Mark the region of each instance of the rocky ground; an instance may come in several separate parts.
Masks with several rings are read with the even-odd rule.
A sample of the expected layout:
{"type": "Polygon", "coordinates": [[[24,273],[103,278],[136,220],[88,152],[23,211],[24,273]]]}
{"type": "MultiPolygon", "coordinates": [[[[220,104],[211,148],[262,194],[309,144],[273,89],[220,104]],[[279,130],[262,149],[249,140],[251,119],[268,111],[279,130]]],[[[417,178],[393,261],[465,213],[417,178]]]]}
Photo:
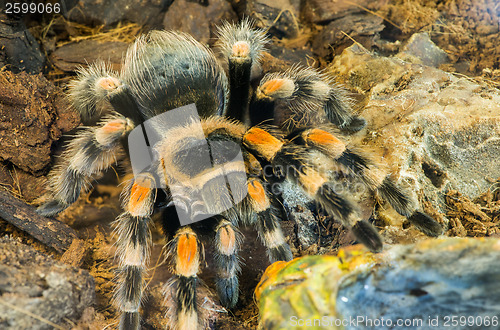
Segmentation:
{"type": "MultiPolygon", "coordinates": [[[[67,103],[64,94],[67,82],[74,77],[76,68],[98,60],[105,60],[116,70],[120,69],[123,53],[138,34],[157,28],[175,29],[190,33],[203,43],[213,46],[217,23],[249,16],[272,37],[261,67],[264,72],[280,70],[294,63],[325,69],[346,87],[355,101],[355,110],[369,122],[364,130],[345,139],[367,151],[371,156],[391,168],[397,181],[412,191],[423,207],[447,229],[445,236],[499,237],[500,207],[500,95],[498,89],[500,78],[498,37],[500,9],[493,0],[432,1],[392,0],[374,2],[365,0],[344,1],[252,0],[165,1],[149,0],[134,5],[125,0],[111,2],[76,0],[68,3],[61,14],[29,15],[0,15],[0,162],[0,189],[31,205],[39,205],[46,193],[46,177],[69,134],[80,124],[79,117],[67,103]]],[[[65,328],[102,328],[116,325],[118,315],[111,302],[116,263],[110,223],[120,212],[118,183],[123,180],[122,171],[118,168],[98,179],[98,185],[56,218],[76,231],[79,240],[61,250],[29,234],[30,227],[17,228],[9,221],[0,219],[0,236],[8,235],[15,238],[3,238],[0,245],[19,259],[10,262],[7,274],[18,273],[0,277],[0,325],[18,329],[24,327],[1,315],[22,299],[45,296],[70,284],[86,291],[71,301],[71,306],[54,315],[35,306],[17,312],[16,320],[24,318],[43,327],[53,321],[65,328]],[[56,284],[52,275],[34,279],[15,265],[29,261],[31,267],[47,274],[61,270],[64,274],[56,284]],[[34,287],[22,292],[16,289],[28,282],[34,287]],[[95,299],[87,290],[95,285],[95,299]],[[41,321],[29,314],[44,315],[41,321]],[[12,253],[13,248],[28,252],[12,253]]],[[[282,224],[296,256],[312,254],[335,254],[338,248],[354,243],[352,236],[339,224],[302,206],[294,206],[289,213],[298,222],[286,221],[282,224]]],[[[242,269],[240,302],[233,311],[222,311],[216,304],[210,307],[218,317],[216,328],[257,328],[258,311],[253,292],[263,272],[269,264],[254,231],[248,228],[242,256],[246,264],[242,269]]],[[[161,328],[164,324],[161,287],[171,274],[162,257],[163,236],[156,227],[148,282],[149,288],[144,310],[144,328],[161,328]]],[[[413,243],[425,237],[383,202],[370,199],[362,203],[381,231],[386,244],[413,243]]],[[[202,278],[210,291],[214,288],[210,257],[202,278]]],[[[53,309],[59,309],[55,299],[53,309]]],[[[211,255],[208,241],[207,256],[211,255]]]]}

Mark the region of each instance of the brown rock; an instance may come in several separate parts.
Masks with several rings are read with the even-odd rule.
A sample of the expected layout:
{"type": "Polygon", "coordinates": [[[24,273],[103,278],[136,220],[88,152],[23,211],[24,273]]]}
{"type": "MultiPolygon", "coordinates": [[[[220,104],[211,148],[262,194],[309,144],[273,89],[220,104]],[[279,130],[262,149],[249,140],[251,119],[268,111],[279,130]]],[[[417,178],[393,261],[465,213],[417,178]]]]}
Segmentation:
{"type": "Polygon", "coordinates": [[[322,57],[329,55],[333,48],[334,54],[339,54],[347,47],[353,43],[352,38],[369,50],[378,38],[378,33],[384,29],[383,19],[368,13],[358,13],[337,19],[329,23],[317,36],[313,42],[313,46],[315,53],[322,57]]]}
{"type": "Polygon", "coordinates": [[[199,3],[183,0],[176,0],[171,6],[165,15],[163,25],[166,30],[177,30],[191,34],[197,40],[203,44],[208,44],[210,39],[215,37],[216,25],[220,25],[224,20],[229,21],[237,21],[237,17],[228,1],[222,0],[209,0],[207,7],[199,3]]]}
{"type": "Polygon", "coordinates": [[[268,30],[268,33],[279,38],[296,38],[299,32],[299,14],[297,10],[297,6],[296,1],[284,0],[255,0],[253,1],[249,1],[245,12],[245,16],[248,16],[255,20],[257,26],[268,30]]]}
{"type": "Polygon", "coordinates": [[[372,8],[374,4],[370,4],[371,1],[365,0],[332,0],[328,1],[322,0],[312,0],[310,1],[305,1],[303,10],[302,11],[303,16],[307,21],[318,24],[322,24],[327,23],[335,19],[354,13],[366,12],[367,11],[361,7],[367,8],[368,6],[372,10],[377,8],[372,8]]]}
{"type": "Polygon", "coordinates": [[[109,64],[113,70],[118,71],[120,70],[123,56],[124,56],[129,45],[127,43],[114,41],[115,42],[101,42],[94,40],[86,40],[81,42],[71,43],[63,46],[57,49],[50,57],[55,66],[61,70],[69,72],[74,71],[81,66],[86,66],[97,61],[104,61],[109,64]]]}
{"type": "Polygon", "coordinates": [[[29,75],[23,71],[17,75],[10,72],[1,72],[0,77],[0,146],[0,160],[14,165],[29,173],[39,176],[46,170],[51,160],[50,156],[52,144],[60,138],[64,132],[77,126],[79,122],[78,115],[65,107],[56,107],[61,104],[60,98],[63,97],[58,89],[41,75],[29,75]]]}
{"type": "Polygon", "coordinates": [[[292,49],[279,46],[275,45],[271,45],[268,50],[271,55],[282,60],[290,63],[290,65],[296,64],[300,64],[303,66],[307,66],[309,61],[313,58],[313,53],[308,49],[292,49]]]}
{"type": "Polygon", "coordinates": [[[287,69],[292,63],[286,61],[279,58],[277,58],[268,53],[264,53],[261,63],[263,73],[264,72],[272,72],[283,71],[287,69]]]}

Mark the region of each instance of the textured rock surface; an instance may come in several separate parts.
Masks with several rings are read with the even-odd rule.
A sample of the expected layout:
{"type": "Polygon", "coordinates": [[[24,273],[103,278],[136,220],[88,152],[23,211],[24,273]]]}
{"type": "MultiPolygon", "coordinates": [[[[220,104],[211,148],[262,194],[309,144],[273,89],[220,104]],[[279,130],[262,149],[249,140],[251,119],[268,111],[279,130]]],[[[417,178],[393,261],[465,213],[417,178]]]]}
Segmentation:
{"type": "Polygon", "coordinates": [[[24,71],[35,74],[41,72],[45,63],[45,57],[40,50],[38,43],[22,21],[0,14],[0,68],[5,67],[15,73],[24,71]]]}
{"type": "Polygon", "coordinates": [[[383,18],[364,12],[349,15],[332,21],[313,39],[313,47],[316,53],[322,57],[329,55],[332,51],[336,54],[340,54],[346,47],[352,44],[352,38],[369,48],[374,45],[379,38],[379,32],[384,29],[383,18]]]}
{"type": "Polygon", "coordinates": [[[0,329],[54,329],[48,322],[70,328],[68,321],[75,321],[79,319],[85,309],[94,303],[95,297],[94,280],[86,271],[74,268],[54,260],[26,245],[20,243],[12,238],[5,237],[0,239],[0,329]]]}
{"type": "Polygon", "coordinates": [[[361,144],[381,150],[377,157],[380,162],[389,164],[399,179],[400,183],[416,192],[421,202],[425,202],[442,213],[446,212],[444,196],[447,191],[453,189],[472,199],[488,189],[493,181],[500,176],[499,158],[500,152],[500,92],[485,85],[480,85],[471,79],[459,77],[428,66],[408,63],[396,58],[377,57],[354,45],[344,51],[329,68],[348,88],[362,95],[362,107],[361,116],[367,120],[368,126],[358,136],[363,138],[361,144]]]}
{"type": "Polygon", "coordinates": [[[72,43],[62,46],[52,53],[50,57],[56,67],[64,71],[74,71],[81,66],[86,66],[90,63],[94,63],[100,61],[104,61],[115,71],[119,71],[121,68],[122,59],[125,55],[129,44],[122,42],[100,42],[93,40],[85,40],[80,42],[72,43]]]}
{"type": "Polygon", "coordinates": [[[422,32],[424,33],[417,33],[413,34],[404,47],[398,57],[402,58],[404,60],[409,56],[410,56],[416,59],[418,63],[424,64],[428,66],[432,66],[436,67],[447,62],[448,58],[447,54],[434,43],[432,41],[428,33],[422,32]]]}
{"type": "MultiPolygon", "coordinates": [[[[285,329],[302,328],[297,325],[300,319],[304,328],[341,328],[334,323],[346,319],[345,329],[373,329],[366,319],[392,321],[392,326],[377,325],[376,329],[392,329],[398,319],[422,319],[422,327],[409,327],[413,329],[436,329],[427,320],[438,318],[439,325],[443,327],[445,314],[482,316],[483,320],[496,318],[498,324],[500,301],[500,288],[497,284],[500,279],[500,245],[496,239],[471,239],[447,238],[422,241],[416,244],[395,246],[378,255],[365,252],[360,246],[340,251],[338,257],[328,256],[309,256],[295,259],[288,263],[280,262],[271,265],[266,271],[256,290],[256,295],[261,313],[260,328],[269,329],[285,329]],[[349,320],[362,316],[365,320],[349,325],[349,320]]],[[[479,329],[482,327],[467,324],[453,329],[479,329]]]]}
{"type": "Polygon", "coordinates": [[[220,25],[224,21],[237,21],[237,17],[228,1],[222,0],[209,0],[207,6],[195,1],[181,0],[176,0],[171,6],[165,15],[163,25],[166,30],[177,30],[191,34],[197,40],[203,44],[208,44],[211,38],[215,37],[216,31],[216,25],[220,25]]]}
{"type": "MultiPolygon", "coordinates": [[[[457,315],[480,317],[484,320],[488,317],[500,318],[500,287],[496,284],[500,279],[500,245],[498,240],[449,239],[430,240],[413,245],[399,246],[390,249],[382,259],[385,266],[356,270],[343,280],[339,287],[336,304],[338,313],[344,318],[356,317],[361,309],[366,318],[375,319],[422,319],[424,325],[419,329],[436,329],[433,325],[426,324],[428,320],[438,318],[438,325],[443,326],[445,321],[444,316],[449,315],[450,311],[457,315]]],[[[468,323],[454,329],[484,329],[484,325],[468,323]]],[[[371,327],[361,325],[356,327],[346,327],[346,329],[367,329],[371,327]]],[[[391,329],[387,325],[378,329],[391,329]]]]}
{"type": "Polygon", "coordinates": [[[30,202],[39,197],[46,191],[45,179],[42,175],[46,174],[51,162],[51,153],[53,145],[65,133],[70,131],[79,124],[79,115],[70,108],[60,90],[40,75],[30,75],[24,72],[16,74],[6,71],[0,73],[0,184],[24,200],[30,202]]]}
{"type": "Polygon", "coordinates": [[[0,146],[0,160],[14,165],[31,174],[40,175],[47,169],[51,159],[51,148],[53,143],[61,137],[63,133],[75,127],[79,123],[78,114],[68,107],[59,89],[40,75],[30,75],[23,72],[16,75],[9,72],[1,72],[0,77],[0,146]]]}
{"type": "Polygon", "coordinates": [[[285,37],[290,38],[296,37],[299,32],[299,14],[297,1],[283,0],[254,0],[247,3],[245,14],[255,20],[257,26],[265,29],[269,29],[270,34],[279,38],[285,37]]]}
{"type": "Polygon", "coordinates": [[[161,13],[165,11],[172,2],[172,0],[145,0],[141,1],[125,0],[111,1],[89,0],[72,0],[64,2],[66,7],[63,13],[66,18],[83,24],[92,25],[110,25],[125,20],[137,23],[143,25],[148,25],[154,27],[159,27],[161,23],[162,15],[161,13]]]}

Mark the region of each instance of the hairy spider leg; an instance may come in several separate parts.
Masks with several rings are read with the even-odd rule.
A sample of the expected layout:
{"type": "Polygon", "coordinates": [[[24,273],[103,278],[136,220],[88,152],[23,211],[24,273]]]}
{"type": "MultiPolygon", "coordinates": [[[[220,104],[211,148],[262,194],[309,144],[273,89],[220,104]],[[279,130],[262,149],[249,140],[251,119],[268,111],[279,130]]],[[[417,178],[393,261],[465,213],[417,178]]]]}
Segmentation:
{"type": "Polygon", "coordinates": [[[279,99],[286,99],[291,97],[296,90],[296,86],[293,81],[287,77],[281,77],[277,73],[273,74],[266,74],[253,95],[250,105],[249,116],[251,125],[254,126],[262,123],[269,124],[279,124],[281,119],[277,118],[275,121],[275,107],[279,99]]]}
{"type": "Polygon", "coordinates": [[[285,177],[299,185],[308,196],[317,202],[330,214],[341,221],[343,225],[352,230],[358,240],[365,245],[372,251],[380,251],[383,246],[381,239],[376,230],[371,224],[360,219],[353,204],[347,197],[337,193],[333,189],[331,183],[326,175],[315,168],[314,161],[310,161],[310,154],[307,149],[302,146],[290,143],[286,145],[285,141],[258,127],[252,127],[245,134],[243,138],[243,142],[246,147],[253,150],[272,163],[277,172],[275,175],[285,177]]]}
{"type": "Polygon", "coordinates": [[[174,311],[166,312],[172,316],[171,323],[173,328],[181,330],[186,330],[203,328],[205,320],[202,319],[197,303],[197,296],[196,294],[199,283],[198,272],[199,274],[203,247],[196,234],[190,226],[185,226],[178,229],[174,237],[168,244],[168,254],[171,259],[171,265],[174,276],[164,285],[164,292],[166,297],[173,297],[175,301],[167,308],[174,308],[174,311]]]}
{"type": "Polygon", "coordinates": [[[219,222],[216,228],[215,239],[215,250],[214,257],[217,270],[216,281],[216,285],[218,296],[222,305],[227,308],[233,308],[238,301],[239,291],[239,287],[238,274],[241,269],[238,255],[243,237],[237,228],[223,216],[218,216],[219,222]]]}
{"type": "Polygon", "coordinates": [[[267,250],[268,256],[271,263],[279,260],[284,261],[288,261],[292,259],[292,253],[288,244],[287,244],[279,223],[279,212],[272,205],[268,192],[260,179],[256,178],[252,178],[248,180],[248,193],[247,202],[251,211],[256,214],[256,223],[255,223],[259,236],[267,250]]]}
{"type": "Polygon", "coordinates": [[[365,119],[361,117],[352,114],[351,101],[345,90],[335,83],[330,84],[330,89],[324,107],[325,114],[329,121],[341,129],[345,133],[354,133],[359,131],[365,127],[367,123],[365,119]]]}
{"type": "Polygon", "coordinates": [[[435,220],[425,213],[420,211],[417,205],[407,193],[392,179],[391,175],[382,171],[368,158],[364,156],[359,152],[348,147],[336,137],[332,131],[327,128],[323,129],[317,128],[305,128],[294,134],[293,142],[302,144],[309,148],[313,148],[322,152],[333,159],[339,164],[346,168],[354,175],[358,177],[373,191],[377,192],[382,199],[387,201],[398,213],[404,216],[421,231],[426,235],[434,237],[439,236],[443,230],[440,224],[435,220]]]}
{"type": "Polygon", "coordinates": [[[252,29],[252,23],[248,18],[243,20],[238,24],[234,24],[226,23],[218,28],[219,39],[218,44],[221,51],[228,61],[230,92],[228,109],[226,116],[233,119],[244,121],[248,109],[252,66],[259,62],[265,45],[267,41],[264,30],[258,29],[252,29]]]}
{"type": "Polygon", "coordinates": [[[108,168],[118,160],[123,154],[120,141],[133,127],[132,123],[124,117],[117,115],[113,115],[103,120],[102,124],[97,127],[89,127],[79,131],[76,136],[69,144],[68,148],[60,158],[65,160],[56,166],[50,173],[49,183],[54,195],[52,200],[38,207],[37,212],[44,216],[52,216],[62,211],[77,200],[82,189],[86,189],[89,185],[90,178],[95,175],[108,168]]]}
{"type": "Polygon", "coordinates": [[[102,113],[105,113],[109,104],[107,98],[110,93],[122,85],[121,79],[116,78],[118,74],[112,71],[110,67],[103,62],[100,62],[90,65],[86,68],[80,68],[77,72],[77,78],[69,83],[69,99],[73,106],[80,114],[83,122],[88,125],[96,123],[102,113]]]}
{"type": "Polygon", "coordinates": [[[140,329],[140,319],[139,310],[145,287],[144,279],[150,254],[151,236],[149,226],[154,207],[156,197],[155,180],[150,173],[141,173],[132,180],[124,190],[123,201],[123,207],[126,211],[121,214],[113,223],[118,237],[116,244],[119,261],[118,284],[115,290],[114,301],[118,308],[122,313],[120,324],[120,329],[140,329]]]}
{"type": "Polygon", "coordinates": [[[353,133],[362,129],[366,124],[365,120],[352,114],[351,101],[345,90],[326,75],[310,68],[305,68],[298,66],[294,66],[284,72],[270,73],[265,75],[258,86],[251,105],[250,116],[253,126],[269,120],[274,120],[276,124],[290,132],[302,126],[320,122],[323,116],[346,133],[353,133]]]}
{"type": "Polygon", "coordinates": [[[400,214],[406,217],[415,227],[428,236],[433,237],[437,237],[443,233],[443,228],[436,220],[424,212],[420,211],[416,205],[409,196],[405,193],[403,189],[397,185],[395,181],[388,175],[377,188],[377,191],[381,197],[385,200],[400,214]]]}

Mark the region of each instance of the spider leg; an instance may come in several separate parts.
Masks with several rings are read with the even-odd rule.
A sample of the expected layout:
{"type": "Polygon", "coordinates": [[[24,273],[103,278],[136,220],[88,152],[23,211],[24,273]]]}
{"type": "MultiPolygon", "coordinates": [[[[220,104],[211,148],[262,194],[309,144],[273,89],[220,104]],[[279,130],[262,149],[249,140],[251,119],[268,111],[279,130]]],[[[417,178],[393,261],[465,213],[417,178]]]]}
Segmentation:
{"type": "Polygon", "coordinates": [[[346,91],[342,88],[335,84],[330,84],[330,88],[327,99],[324,105],[325,114],[329,121],[338,127],[343,131],[347,133],[354,133],[359,131],[366,126],[366,121],[364,118],[352,115],[351,102],[350,98],[346,95],[346,91]]]}
{"type": "MultiPolygon", "coordinates": [[[[274,123],[278,125],[283,124],[279,118],[275,118],[275,109],[279,100],[283,99],[286,100],[292,99],[297,87],[292,79],[286,76],[282,76],[278,73],[274,73],[270,74],[266,74],[261,81],[254,94],[250,103],[249,114],[251,125],[257,125],[263,123],[274,123]]],[[[295,117],[294,115],[295,109],[290,107],[290,113],[285,114],[290,118],[286,122],[293,122],[295,117]]]]}
{"type": "Polygon", "coordinates": [[[351,112],[351,102],[345,91],[326,75],[310,68],[302,68],[297,65],[284,72],[267,74],[263,77],[256,91],[250,110],[250,115],[253,126],[267,120],[274,120],[279,125],[291,131],[303,126],[318,122],[323,116],[342,130],[346,132],[353,133],[360,130],[366,125],[366,121],[362,118],[354,116],[351,112]],[[280,116],[279,112],[286,112],[280,116]],[[274,112],[281,106],[278,112],[274,112]]]}
{"type": "Polygon", "coordinates": [[[150,217],[153,211],[156,197],[155,180],[152,175],[145,173],[141,173],[124,189],[124,197],[123,204],[125,211],[116,220],[113,224],[114,225],[118,236],[117,245],[117,254],[119,257],[119,283],[115,291],[115,302],[122,314],[120,325],[120,329],[140,329],[140,321],[139,310],[144,289],[145,289],[144,276],[146,272],[146,268],[150,253],[151,239],[151,234],[149,229],[150,217]]]}
{"type": "Polygon", "coordinates": [[[216,283],[218,295],[222,305],[228,308],[233,308],[238,301],[239,289],[238,275],[240,268],[238,253],[239,252],[242,239],[242,235],[234,225],[229,221],[221,217],[220,221],[216,228],[215,241],[215,259],[217,270],[217,278],[216,283]]]}
{"type": "Polygon", "coordinates": [[[312,129],[304,129],[300,133],[295,135],[294,141],[305,145],[310,148],[314,148],[328,155],[339,164],[346,168],[354,175],[360,178],[371,190],[375,191],[395,209],[400,214],[404,216],[421,231],[425,234],[432,237],[439,236],[443,230],[440,224],[428,215],[418,210],[416,204],[409,195],[405,193],[403,189],[397,185],[391,177],[381,170],[366,157],[354,150],[349,149],[346,145],[335,137],[333,133],[325,129],[314,128],[312,129]]]}
{"type": "Polygon", "coordinates": [[[342,222],[343,225],[351,229],[359,241],[366,245],[371,251],[380,251],[383,245],[381,239],[376,230],[371,224],[360,219],[354,206],[348,198],[334,191],[325,172],[319,171],[312,154],[304,146],[296,144],[288,143],[280,137],[258,127],[253,127],[244,134],[243,143],[245,147],[255,152],[261,157],[272,163],[278,177],[285,177],[299,185],[304,191],[309,196],[320,204],[328,213],[333,215],[342,222]]]}
{"type": "MultiPolygon", "coordinates": [[[[172,258],[172,269],[175,276],[165,285],[165,295],[174,299],[173,305],[175,309],[173,314],[171,310],[167,312],[173,315],[170,321],[176,329],[181,329],[185,330],[203,328],[203,321],[198,310],[196,290],[199,283],[198,276],[202,254],[203,247],[199,241],[196,234],[190,226],[185,226],[178,229],[175,236],[169,243],[169,249],[168,253],[172,258]],[[170,290],[174,291],[169,293],[170,290]]],[[[170,305],[169,309],[173,308],[170,305]]]]}
{"type": "Polygon", "coordinates": [[[54,193],[53,200],[41,205],[36,211],[43,216],[52,216],[62,211],[77,200],[82,189],[89,185],[89,178],[111,166],[121,154],[121,140],[132,128],[132,124],[127,118],[119,116],[113,116],[103,121],[102,126],[86,128],[79,132],[77,136],[70,142],[69,147],[62,157],[65,161],[65,163],[58,165],[51,171],[49,182],[51,189],[54,193]]]}
{"type": "Polygon", "coordinates": [[[83,121],[87,124],[95,123],[101,113],[104,111],[107,104],[107,97],[109,92],[114,90],[123,83],[117,78],[118,74],[114,72],[102,62],[101,63],[93,64],[79,70],[77,79],[70,82],[69,89],[69,98],[72,102],[73,106],[78,110],[81,115],[83,121]]]}
{"type": "Polygon", "coordinates": [[[279,260],[288,261],[292,259],[292,253],[288,244],[287,244],[279,223],[278,211],[272,205],[268,194],[261,180],[256,178],[252,178],[248,180],[248,192],[247,203],[253,213],[257,215],[256,220],[256,226],[260,237],[264,245],[266,246],[269,259],[271,263],[279,260]]]}
{"type": "Polygon", "coordinates": [[[264,31],[260,29],[252,29],[250,19],[244,19],[238,25],[227,23],[218,28],[219,38],[219,46],[223,54],[228,59],[229,71],[230,94],[228,110],[226,116],[236,120],[244,121],[244,117],[247,110],[249,98],[252,66],[259,61],[266,42],[267,42],[264,31]]]}
{"type": "Polygon", "coordinates": [[[386,176],[377,189],[377,191],[382,198],[388,201],[391,206],[400,214],[404,216],[418,229],[428,236],[437,237],[443,233],[443,228],[438,222],[427,214],[420,211],[410,197],[405,193],[403,189],[398,186],[390,176],[386,176]]]}
{"type": "Polygon", "coordinates": [[[357,239],[372,251],[377,252],[382,251],[383,243],[376,229],[369,223],[361,219],[353,203],[345,196],[336,192],[326,177],[311,167],[306,166],[297,176],[298,183],[308,195],[318,202],[325,211],[341,221],[344,226],[351,229],[357,239]]]}

